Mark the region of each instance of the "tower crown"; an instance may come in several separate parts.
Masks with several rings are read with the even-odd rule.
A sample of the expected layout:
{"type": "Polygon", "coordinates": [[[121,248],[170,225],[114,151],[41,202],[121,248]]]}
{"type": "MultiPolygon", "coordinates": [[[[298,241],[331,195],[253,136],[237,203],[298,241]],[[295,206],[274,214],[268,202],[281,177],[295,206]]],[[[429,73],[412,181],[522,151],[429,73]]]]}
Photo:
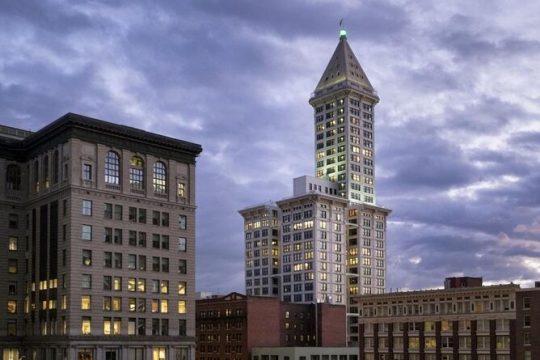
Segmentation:
{"type": "Polygon", "coordinates": [[[363,69],[347,41],[347,33],[345,29],[341,29],[340,32],[339,42],[327,66],[316,87],[315,92],[316,93],[331,86],[345,81],[349,81],[351,87],[358,87],[358,90],[375,94],[375,91],[363,69]]]}

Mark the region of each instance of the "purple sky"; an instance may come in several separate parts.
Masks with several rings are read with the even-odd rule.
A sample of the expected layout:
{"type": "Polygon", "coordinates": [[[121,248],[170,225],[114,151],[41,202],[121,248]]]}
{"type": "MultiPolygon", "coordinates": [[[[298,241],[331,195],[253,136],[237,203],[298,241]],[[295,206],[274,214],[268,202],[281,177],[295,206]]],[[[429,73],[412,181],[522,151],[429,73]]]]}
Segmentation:
{"type": "Polygon", "coordinates": [[[281,199],[292,194],[292,177],[313,173],[313,117],[308,100],[337,44],[339,19],[344,16],[351,46],[382,99],[376,110],[376,165],[378,204],[394,209],[389,224],[388,276],[390,288],[421,288],[439,286],[445,276],[464,274],[483,277],[490,282],[520,282],[529,287],[532,280],[540,280],[540,20],[540,1],[509,2],[504,0],[420,1],[416,0],[220,1],[85,1],[39,0],[0,2],[0,123],[34,131],[70,111],[199,143],[205,148],[198,162],[197,290],[220,292],[243,291],[243,222],[236,210],[262,202],[281,199]]]}

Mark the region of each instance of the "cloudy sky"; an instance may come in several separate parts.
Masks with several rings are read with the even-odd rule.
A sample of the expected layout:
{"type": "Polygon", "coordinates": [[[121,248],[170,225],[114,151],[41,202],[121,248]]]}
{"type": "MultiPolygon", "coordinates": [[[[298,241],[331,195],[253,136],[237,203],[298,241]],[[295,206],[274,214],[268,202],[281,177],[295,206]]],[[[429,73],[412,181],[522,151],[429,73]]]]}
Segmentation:
{"type": "Polygon", "coordinates": [[[389,224],[389,288],[422,288],[439,286],[445,276],[464,274],[483,277],[491,283],[515,281],[529,286],[540,277],[540,2],[534,0],[512,1],[500,0],[425,1],[413,0],[308,0],[258,1],[241,0],[145,1],[70,1],[64,0],[0,1],[0,123],[35,131],[69,111],[201,143],[205,151],[198,160],[197,290],[220,292],[243,291],[243,230],[238,209],[291,195],[293,177],[314,173],[312,108],[307,103],[338,41],[338,21],[344,16],[350,44],[382,99],[376,110],[376,166],[379,205],[394,209],[389,224]]]}

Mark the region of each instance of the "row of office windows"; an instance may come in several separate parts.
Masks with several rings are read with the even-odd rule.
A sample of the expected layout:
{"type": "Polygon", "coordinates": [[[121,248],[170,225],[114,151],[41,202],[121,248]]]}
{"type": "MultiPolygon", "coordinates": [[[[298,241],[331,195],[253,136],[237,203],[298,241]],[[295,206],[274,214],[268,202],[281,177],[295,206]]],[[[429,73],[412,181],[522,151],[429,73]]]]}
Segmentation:
{"type": "MultiPolygon", "coordinates": [[[[103,263],[104,268],[112,268],[121,269],[123,266],[123,258],[124,254],[117,252],[104,252],[103,263]]],[[[146,271],[147,267],[147,260],[145,255],[127,254],[128,260],[127,268],[133,270],[146,271]]],[[[154,257],[152,259],[152,271],[169,273],[169,258],[163,257],[154,257]]],[[[93,254],[92,250],[86,249],[82,249],[81,256],[82,266],[89,267],[93,265],[93,254]]],[[[17,274],[20,272],[18,259],[13,259],[11,258],[7,260],[7,274],[17,274]]],[[[187,274],[187,260],[179,258],[178,273],[183,274],[187,274]]],[[[64,267],[67,261],[65,249],[62,253],[62,263],[64,267]]],[[[185,243],[183,243],[179,249],[185,249],[185,243]]]]}
{"type": "MultiPolygon", "coordinates": [[[[122,312],[122,297],[105,297],[103,297],[102,308],[103,311],[122,312]]],[[[150,299],[150,313],[169,313],[169,299],[150,299]]],[[[142,298],[128,298],[128,310],[131,312],[146,312],[146,299],[142,298]]],[[[92,295],[81,295],[80,309],[86,311],[92,310],[92,295]]],[[[186,314],[187,305],[186,304],[186,300],[177,300],[177,310],[178,314],[186,314]]]]}
{"type": "MultiPolygon", "coordinates": [[[[52,163],[49,160],[49,156],[45,155],[41,161],[41,167],[39,160],[35,160],[33,164],[33,175],[32,179],[35,192],[39,191],[41,185],[45,188],[49,188],[51,180],[53,184],[58,183],[60,174],[60,162],[58,149],[53,154],[52,163]],[[52,166],[52,174],[50,170],[51,164],[52,166]]],[[[118,153],[111,150],[105,155],[105,168],[104,179],[106,184],[116,185],[120,185],[121,173],[121,159],[118,153]]],[[[140,156],[135,155],[130,159],[129,178],[130,187],[134,189],[143,190],[145,186],[144,161],[140,156]]],[[[164,194],[168,193],[167,184],[168,180],[167,167],[163,161],[156,161],[152,167],[152,186],[154,192],[164,194]]],[[[9,164],[6,168],[6,186],[8,190],[21,190],[22,175],[20,166],[16,164],[9,164]]],[[[83,163],[82,168],[82,177],[83,181],[93,181],[94,177],[92,164],[87,163],[83,163]]],[[[182,197],[186,197],[186,187],[184,182],[177,183],[177,196],[182,197]]],[[[64,177],[67,178],[67,162],[64,171],[64,177]]]]}
{"type": "MultiPolygon", "coordinates": [[[[40,164],[39,160],[35,160],[33,164],[33,175],[32,180],[34,188],[36,192],[40,190],[40,184],[42,184],[44,188],[48,188],[51,183],[56,184],[59,182],[60,174],[60,167],[59,150],[54,150],[52,157],[52,164],[50,160],[49,155],[45,155],[42,160],[41,171],[40,175],[40,164]]],[[[9,164],[6,168],[6,186],[7,190],[11,190],[18,191],[22,190],[22,173],[20,165],[16,164],[9,164]]],[[[64,178],[67,178],[67,164],[65,164],[66,168],[64,170],[64,178]]]]}
{"type": "MultiPolygon", "coordinates": [[[[122,245],[123,243],[124,231],[121,229],[105,227],[103,232],[104,242],[113,244],[122,245]]],[[[147,232],[137,232],[133,230],[128,230],[128,241],[129,245],[134,246],[146,247],[147,241],[147,232]]],[[[170,236],[161,234],[152,234],[152,247],[159,249],[169,250],[170,236]]],[[[94,236],[94,226],[87,224],[81,224],[81,239],[84,241],[92,241],[94,236]]],[[[187,237],[177,237],[177,250],[181,252],[187,252],[187,237]]]]}
{"type": "MultiPolygon", "coordinates": [[[[103,330],[102,335],[122,335],[122,324],[124,320],[122,318],[114,317],[103,317],[103,330]]],[[[147,335],[146,328],[148,319],[144,318],[127,318],[127,335],[147,335]]],[[[169,319],[157,318],[151,318],[151,335],[171,335],[169,331],[169,319]]],[[[81,319],[81,333],[84,335],[92,335],[93,322],[92,317],[84,316],[81,319]]],[[[187,323],[185,319],[179,319],[178,335],[184,336],[186,335],[187,323]]],[[[163,347],[163,351],[167,350],[163,347]]]]}
{"type": "MultiPolygon", "coordinates": [[[[105,275],[103,278],[103,290],[108,291],[117,291],[119,292],[123,290],[123,278],[120,276],[105,275]]],[[[142,293],[146,292],[147,279],[141,278],[130,277],[126,279],[127,285],[126,290],[129,292],[133,292],[137,291],[142,293]]],[[[150,292],[154,293],[169,294],[169,281],[165,280],[152,279],[150,292]]],[[[86,289],[92,289],[92,274],[82,274],[81,288],[86,289]]],[[[177,281],[177,295],[186,295],[187,283],[184,281],[177,281]]]]}
{"type": "Polygon", "coordinates": [[[513,311],[515,310],[515,302],[509,299],[491,300],[463,299],[465,300],[457,300],[449,302],[422,304],[371,306],[365,306],[364,316],[410,315],[431,314],[474,313],[513,311]]]}
{"type": "MultiPolygon", "coordinates": [[[[123,211],[123,206],[118,204],[106,203],[104,205],[103,219],[123,221],[124,220],[123,211]]],[[[147,224],[147,208],[128,207],[128,218],[129,222],[147,224]]],[[[153,210],[151,219],[152,219],[151,225],[169,227],[169,220],[170,216],[169,212],[153,210]]],[[[93,216],[93,200],[82,199],[82,205],[81,212],[83,216],[93,216]]],[[[178,228],[182,230],[187,230],[187,216],[180,214],[178,217],[178,228]]]]}

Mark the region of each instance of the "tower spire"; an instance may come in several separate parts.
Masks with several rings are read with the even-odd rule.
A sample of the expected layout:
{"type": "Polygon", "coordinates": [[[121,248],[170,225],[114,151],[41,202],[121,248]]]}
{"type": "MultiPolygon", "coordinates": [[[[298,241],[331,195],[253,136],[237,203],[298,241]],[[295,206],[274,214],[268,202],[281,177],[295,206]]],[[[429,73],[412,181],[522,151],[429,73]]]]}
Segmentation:
{"type": "Polygon", "coordinates": [[[343,25],[344,19],[345,18],[341,18],[340,22],[339,23],[340,30],[339,34],[340,36],[340,40],[347,39],[347,33],[343,25]]]}

